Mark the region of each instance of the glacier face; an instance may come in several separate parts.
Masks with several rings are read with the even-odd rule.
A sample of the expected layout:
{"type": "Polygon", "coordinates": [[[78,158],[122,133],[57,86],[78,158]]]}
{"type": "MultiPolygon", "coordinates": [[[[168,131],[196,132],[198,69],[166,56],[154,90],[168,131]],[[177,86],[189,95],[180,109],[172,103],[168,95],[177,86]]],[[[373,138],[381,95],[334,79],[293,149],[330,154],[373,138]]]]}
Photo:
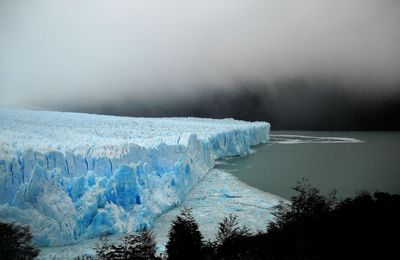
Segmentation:
{"type": "MultiPolygon", "coordinates": [[[[274,218],[275,206],[288,201],[272,194],[261,191],[242,182],[229,173],[213,169],[206,174],[206,175],[199,184],[194,187],[189,193],[181,205],[170,210],[157,218],[152,229],[156,235],[157,249],[158,253],[165,253],[165,247],[168,240],[168,233],[172,223],[180,213],[183,207],[191,208],[194,217],[205,240],[214,241],[218,229],[218,225],[223,219],[231,214],[238,216],[238,222],[240,226],[246,226],[252,233],[265,232],[267,226],[274,218]]],[[[82,241],[80,243],[61,247],[43,247],[38,258],[42,260],[69,259],[74,259],[79,256],[86,255],[95,256],[94,248],[101,243],[99,237],[82,241]]],[[[124,234],[117,234],[107,237],[111,243],[119,243],[123,238],[124,234]]]]}
{"type": "Polygon", "coordinates": [[[102,234],[110,234],[137,231],[152,227],[156,218],[163,213],[181,203],[192,188],[213,168],[215,159],[228,156],[244,155],[251,152],[250,146],[266,142],[269,137],[270,124],[263,122],[252,123],[230,119],[221,120],[192,118],[136,118],[83,114],[0,108],[0,221],[13,221],[31,225],[35,240],[39,246],[57,246],[71,244],[82,239],[96,237],[102,234]]]}

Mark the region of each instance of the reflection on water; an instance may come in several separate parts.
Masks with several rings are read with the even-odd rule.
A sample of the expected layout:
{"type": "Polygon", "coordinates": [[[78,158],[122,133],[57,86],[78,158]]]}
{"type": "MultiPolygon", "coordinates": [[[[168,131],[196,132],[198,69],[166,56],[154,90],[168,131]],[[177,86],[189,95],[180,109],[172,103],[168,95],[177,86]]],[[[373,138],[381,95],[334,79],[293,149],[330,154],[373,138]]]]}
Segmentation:
{"type": "Polygon", "coordinates": [[[284,197],[289,198],[296,193],[290,188],[299,180],[304,177],[325,192],[337,188],[339,197],[352,196],[358,191],[365,189],[372,191],[380,190],[395,193],[400,193],[400,132],[318,132],[296,131],[277,131],[271,133],[271,139],[268,144],[255,147],[255,153],[249,156],[230,158],[219,161],[216,168],[230,172],[246,183],[265,191],[284,197]]]}

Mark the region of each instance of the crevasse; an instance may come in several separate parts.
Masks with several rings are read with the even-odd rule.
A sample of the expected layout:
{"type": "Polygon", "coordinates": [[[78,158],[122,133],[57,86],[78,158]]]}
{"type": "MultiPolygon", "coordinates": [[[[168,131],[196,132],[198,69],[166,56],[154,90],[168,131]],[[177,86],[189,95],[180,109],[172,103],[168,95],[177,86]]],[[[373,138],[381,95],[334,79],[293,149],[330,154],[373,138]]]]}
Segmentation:
{"type": "Polygon", "coordinates": [[[215,160],[222,157],[244,155],[251,152],[250,146],[266,142],[269,137],[270,124],[263,122],[247,122],[230,119],[221,120],[192,118],[135,118],[69,113],[0,108],[0,221],[13,221],[30,225],[36,242],[41,246],[55,246],[71,244],[85,238],[90,238],[102,235],[135,231],[151,228],[159,215],[181,203],[189,192],[205,175],[214,165],[215,160]]]}

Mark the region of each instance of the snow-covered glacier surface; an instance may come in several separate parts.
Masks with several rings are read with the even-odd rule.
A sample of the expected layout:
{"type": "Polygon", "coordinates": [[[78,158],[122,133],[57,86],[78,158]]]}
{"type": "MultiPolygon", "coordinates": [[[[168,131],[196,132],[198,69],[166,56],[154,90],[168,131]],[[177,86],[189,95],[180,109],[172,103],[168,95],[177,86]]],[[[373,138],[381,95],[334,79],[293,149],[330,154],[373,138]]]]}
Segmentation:
{"type": "Polygon", "coordinates": [[[104,234],[112,234],[137,231],[154,226],[155,219],[163,213],[181,204],[187,195],[213,167],[216,159],[229,156],[244,155],[251,153],[250,146],[267,142],[269,135],[269,124],[264,122],[253,123],[228,119],[219,120],[191,118],[135,118],[110,116],[0,108],[0,221],[13,221],[31,225],[36,243],[41,246],[56,246],[72,244],[83,239],[92,238],[104,234]]]}

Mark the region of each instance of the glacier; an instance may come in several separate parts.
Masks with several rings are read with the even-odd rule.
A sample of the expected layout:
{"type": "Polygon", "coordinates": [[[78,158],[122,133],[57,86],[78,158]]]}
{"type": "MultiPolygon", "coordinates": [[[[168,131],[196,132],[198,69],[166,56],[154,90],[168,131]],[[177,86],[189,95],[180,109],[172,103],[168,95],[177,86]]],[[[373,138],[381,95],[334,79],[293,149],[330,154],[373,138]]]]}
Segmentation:
{"type": "MultiPolygon", "coordinates": [[[[152,229],[156,236],[157,248],[157,253],[165,253],[168,237],[168,233],[173,221],[180,212],[183,207],[191,208],[194,217],[205,240],[214,241],[218,228],[218,223],[231,214],[238,216],[238,222],[240,226],[246,226],[252,233],[261,232],[265,232],[267,226],[274,218],[275,206],[282,202],[286,203],[289,202],[280,197],[257,189],[242,182],[230,173],[215,169],[212,169],[202,180],[202,181],[191,190],[182,204],[168,211],[157,218],[152,229]]],[[[91,256],[96,256],[94,248],[103,242],[98,238],[83,240],[78,244],[59,247],[42,247],[39,259],[44,260],[67,259],[74,259],[78,256],[86,255],[91,256]]],[[[119,243],[123,238],[123,234],[118,234],[107,237],[111,243],[119,243]]]]}
{"type": "Polygon", "coordinates": [[[137,231],[152,228],[158,216],[181,204],[187,196],[215,165],[215,160],[225,157],[251,154],[251,146],[268,142],[270,125],[265,122],[247,122],[231,119],[167,118],[136,118],[74,113],[29,110],[1,107],[0,112],[0,221],[11,221],[30,225],[34,235],[35,242],[40,246],[61,246],[104,235],[137,231]]]}

